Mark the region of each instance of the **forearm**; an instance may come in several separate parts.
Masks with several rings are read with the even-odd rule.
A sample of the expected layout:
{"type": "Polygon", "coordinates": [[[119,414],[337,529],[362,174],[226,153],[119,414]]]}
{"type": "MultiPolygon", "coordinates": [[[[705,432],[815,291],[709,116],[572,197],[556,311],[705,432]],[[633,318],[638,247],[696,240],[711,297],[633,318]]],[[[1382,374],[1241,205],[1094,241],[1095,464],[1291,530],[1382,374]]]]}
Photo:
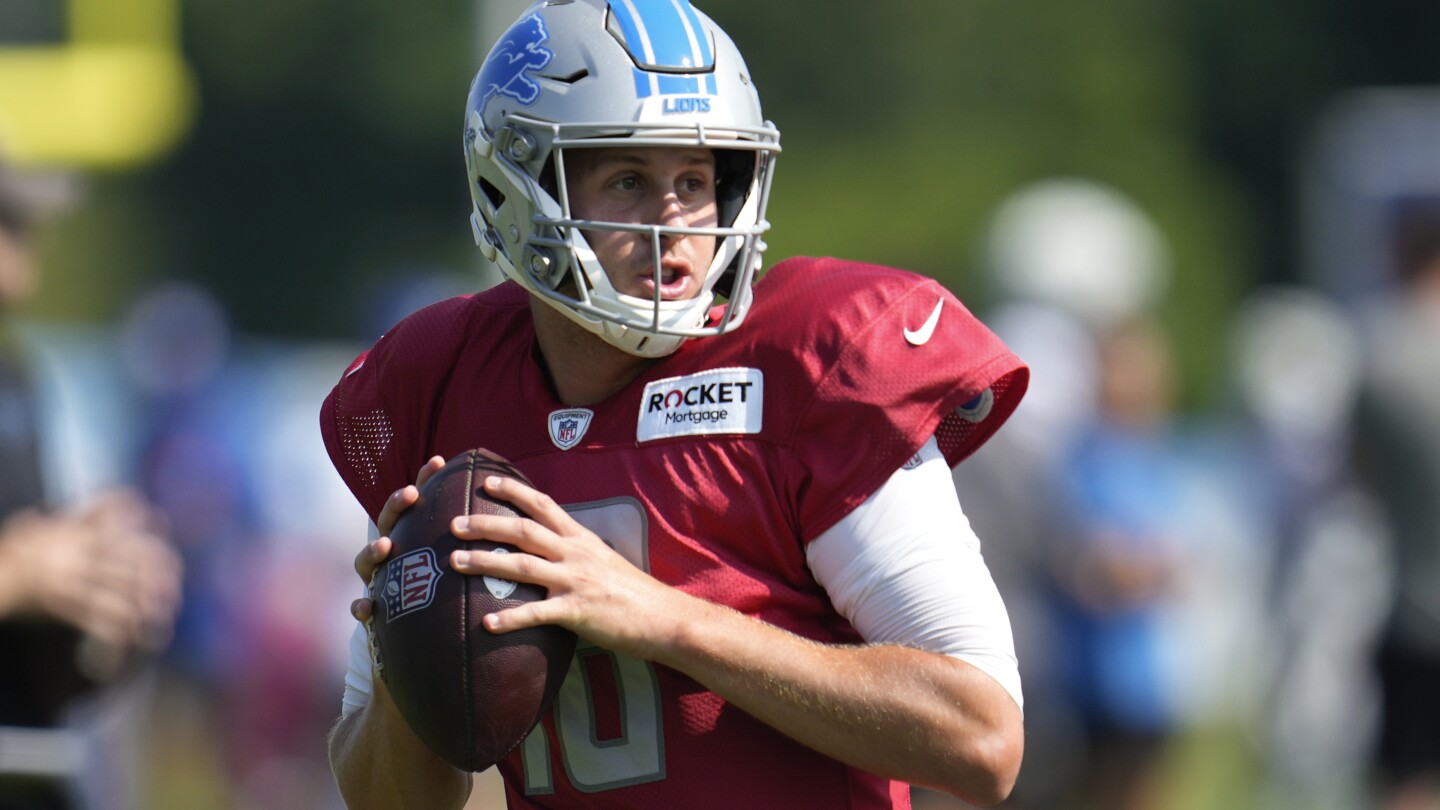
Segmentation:
{"type": "Polygon", "coordinates": [[[25,582],[25,573],[22,566],[15,561],[14,541],[10,538],[9,525],[0,524],[0,619],[7,619],[16,614],[23,612],[25,599],[22,588],[25,582]]]}
{"type": "Polygon", "coordinates": [[[456,519],[451,530],[462,539],[486,539],[516,545],[523,554],[457,553],[450,560],[456,572],[538,583],[549,591],[548,598],[484,616],[484,627],[491,632],[511,632],[544,624],[560,624],[603,648],[670,667],[684,673],[744,711],[807,746],[850,765],[884,777],[941,789],[980,804],[995,804],[1007,795],[1017,774],[1023,748],[1023,728],[1018,704],[999,682],[959,659],[898,644],[860,647],[818,644],[668,586],[636,567],[543,494],[511,478],[493,478],[484,482],[488,494],[515,505],[532,519],[477,514],[456,519]]]}
{"type": "Polygon", "coordinates": [[[950,792],[982,805],[998,803],[1009,793],[1017,774],[1023,747],[1023,728],[1018,707],[999,684],[979,670],[951,657],[892,645],[840,646],[819,644],[714,605],[701,602],[657,660],[682,671],[775,729],[833,758],[874,774],[950,792]]]}
{"type": "Polygon", "coordinates": [[[367,705],[342,718],[332,731],[329,742],[330,764],[342,795],[349,810],[392,810],[399,807],[462,808],[471,790],[471,775],[451,766],[432,751],[414,734],[395,707],[381,681],[377,677],[373,694],[367,705]]]}

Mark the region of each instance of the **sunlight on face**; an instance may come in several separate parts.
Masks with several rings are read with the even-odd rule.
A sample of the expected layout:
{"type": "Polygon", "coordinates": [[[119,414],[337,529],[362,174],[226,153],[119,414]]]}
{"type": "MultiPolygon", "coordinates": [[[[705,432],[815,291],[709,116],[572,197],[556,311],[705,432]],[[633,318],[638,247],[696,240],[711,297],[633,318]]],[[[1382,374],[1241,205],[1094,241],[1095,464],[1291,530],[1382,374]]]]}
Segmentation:
{"type": "MultiPolygon", "coordinates": [[[[566,179],[574,218],[631,224],[694,227],[714,227],[717,223],[716,170],[713,152],[702,148],[650,147],[573,149],[566,155],[566,179]]],[[[591,230],[583,232],[618,293],[651,299],[656,289],[654,248],[649,233],[591,230]]],[[[663,300],[682,300],[698,296],[717,247],[715,236],[662,236],[660,240],[660,293],[663,300]]]]}

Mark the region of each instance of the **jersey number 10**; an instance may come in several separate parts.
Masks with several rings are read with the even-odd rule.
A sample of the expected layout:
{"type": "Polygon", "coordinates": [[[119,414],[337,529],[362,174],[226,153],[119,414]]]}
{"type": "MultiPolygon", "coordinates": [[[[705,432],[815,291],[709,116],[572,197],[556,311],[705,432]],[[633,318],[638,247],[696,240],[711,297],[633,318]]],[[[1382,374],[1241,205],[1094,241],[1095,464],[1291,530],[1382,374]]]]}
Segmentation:
{"type": "MultiPolygon", "coordinates": [[[[569,783],[581,792],[594,793],[663,779],[666,771],[658,678],[651,663],[608,652],[581,640],[553,707],[560,755],[569,783]],[[619,733],[602,739],[599,733],[601,712],[619,718],[619,733]],[[613,680],[613,688],[602,688],[596,674],[609,674],[604,680],[613,680]],[[598,700],[618,701],[618,706],[597,705],[598,700]]],[[[647,522],[641,505],[629,497],[565,507],[567,511],[581,523],[616,548],[629,562],[648,572],[647,522]]],[[[525,740],[521,749],[526,795],[546,795],[555,792],[550,740],[544,725],[538,725],[525,740]]]]}

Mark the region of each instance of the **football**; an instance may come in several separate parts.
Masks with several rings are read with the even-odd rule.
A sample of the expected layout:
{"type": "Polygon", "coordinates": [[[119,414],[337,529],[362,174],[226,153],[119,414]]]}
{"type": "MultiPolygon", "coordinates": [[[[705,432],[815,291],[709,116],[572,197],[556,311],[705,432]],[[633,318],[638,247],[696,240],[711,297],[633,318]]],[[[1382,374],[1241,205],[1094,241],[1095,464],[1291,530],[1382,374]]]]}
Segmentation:
{"type": "Polygon", "coordinates": [[[449,565],[451,553],[459,548],[507,553],[515,548],[486,541],[459,541],[449,530],[453,517],[472,514],[517,515],[515,508],[487,496],[481,483],[488,474],[528,481],[516,468],[495,454],[479,448],[455,456],[421,486],[418,501],[401,515],[391,533],[392,553],[371,579],[370,594],[373,604],[371,631],[378,671],[399,710],[416,734],[446,761],[463,770],[482,771],[495,764],[524,739],[550,705],[568,671],[577,638],[560,626],[548,625],[502,634],[491,634],[480,624],[485,614],[545,598],[547,592],[537,585],[456,573],[449,565]]]}

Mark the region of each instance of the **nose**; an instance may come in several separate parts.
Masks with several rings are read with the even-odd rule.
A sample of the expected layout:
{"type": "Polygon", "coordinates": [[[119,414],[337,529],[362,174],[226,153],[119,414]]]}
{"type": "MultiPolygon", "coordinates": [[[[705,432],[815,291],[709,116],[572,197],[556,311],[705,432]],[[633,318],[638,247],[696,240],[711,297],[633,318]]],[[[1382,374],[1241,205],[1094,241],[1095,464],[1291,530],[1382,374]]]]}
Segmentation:
{"type": "MultiPolygon", "coordinates": [[[[671,189],[657,194],[652,204],[652,223],[656,225],[675,227],[683,227],[689,225],[689,215],[678,194],[671,189]]],[[[668,252],[674,245],[685,237],[669,233],[659,233],[661,253],[668,252]]]]}
{"type": "Polygon", "coordinates": [[[654,224],[666,225],[683,225],[686,217],[685,207],[677,192],[670,189],[657,193],[653,205],[654,224]]]}

